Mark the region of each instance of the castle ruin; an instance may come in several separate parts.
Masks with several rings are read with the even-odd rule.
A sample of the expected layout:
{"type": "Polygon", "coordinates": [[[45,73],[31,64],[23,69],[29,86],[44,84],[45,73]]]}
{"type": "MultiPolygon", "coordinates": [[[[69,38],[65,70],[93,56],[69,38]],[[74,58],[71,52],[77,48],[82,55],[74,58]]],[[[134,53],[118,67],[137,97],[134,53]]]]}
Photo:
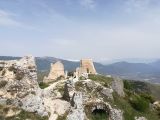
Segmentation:
{"type": "Polygon", "coordinates": [[[44,79],[44,82],[48,83],[49,82],[53,82],[51,81],[55,80],[60,77],[65,77],[64,66],[62,62],[58,61],[57,62],[53,64],[54,63],[51,63],[51,67],[50,72],[47,78],[46,76],[44,79]]]}
{"type": "Polygon", "coordinates": [[[92,59],[82,59],[80,62],[80,67],[76,69],[76,71],[79,77],[83,74],[97,74],[96,70],[94,66],[93,61],[92,59]]]}

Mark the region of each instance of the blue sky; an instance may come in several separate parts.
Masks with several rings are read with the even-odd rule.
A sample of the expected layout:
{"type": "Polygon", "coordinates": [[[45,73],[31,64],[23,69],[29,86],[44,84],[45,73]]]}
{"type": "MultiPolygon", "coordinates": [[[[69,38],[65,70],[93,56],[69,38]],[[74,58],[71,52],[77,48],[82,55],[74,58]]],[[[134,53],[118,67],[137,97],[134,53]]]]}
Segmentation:
{"type": "Polygon", "coordinates": [[[32,54],[35,56],[52,56],[67,59],[71,59],[92,58],[96,60],[127,58],[159,58],[160,52],[160,0],[0,0],[0,38],[1,46],[0,55],[4,55],[23,56],[28,54],[32,54]]]}

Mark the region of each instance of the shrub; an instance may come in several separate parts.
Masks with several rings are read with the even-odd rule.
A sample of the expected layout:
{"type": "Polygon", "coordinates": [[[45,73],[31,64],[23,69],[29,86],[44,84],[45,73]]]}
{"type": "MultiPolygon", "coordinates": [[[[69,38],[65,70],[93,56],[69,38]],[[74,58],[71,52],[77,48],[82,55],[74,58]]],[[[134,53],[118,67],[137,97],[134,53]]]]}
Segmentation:
{"type": "Polygon", "coordinates": [[[4,70],[3,69],[3,67],[0,67],[0,71],[4,70]]]}
{"type": "Polygon", "coordinates": [[[69,92],[67,84],[67,82],[64,87],[64,90],[63,99],[69,102],[70,100],[69,92]]]}
{"type": "Polygon", "coordinates": [[[6,113],[8,113],[9,109],[9,107],[5,107],[4,109],[3,107],[3,112],[6,113]]]}
{"type": "Polygon", "coordinates": [[[28,66],[28,69],[35,69],[35,66],[28,66]]]}
{"type": "Polygon", "coordinates": [[[5,119],[7,120],[28,120],[26,119],[31,120],[48,120],[48,116],[46,116],[42,117],[37,114],[29,112],[22,110],[21,111],[18,115],[8,118],[5,119]],[[17,119],[17,118],[18,118],[19,119],[17,119]]]}
{"type": "Polygon", "coordinates": [[[41,82],[40,81],[39,86],[42,90],[43,89],[49,86],[47,83],[41,82]]]}
{"type": "Polygon", "coordinates": [[[152,95],[144,93],[141,93],[140,96],[147,100],[151,103],[154,103],[155,101],[155,99],[152,95]]]}
{"type": "Polygon", "coordinates": [[[127,80],[125,80],[123,81],[124,85],[124,88],[128,90],[132,90],[133,88],[132,84],[127,80]]]}
{"type": "Polygon", "coordinates": [[[66,120],[67,118],[68,112],[69,111],[65,112],[66,113],[60,116],[60,114],[57,119],[58,120],[66,120]]]}
{"type": "Polygon", "coordinates": [[[110,86],[112,81],[113,81],[113,78],[104,76],[102,75],[98,75],[90,74],[89,73],[88,78],[94,81],[96,81],[102,84],[103,86],[108,87],[110,86]]]}
{"type": "Polygon", "coordinates": [[[149,101],[146,100],[142,97],[137,95],[133,95],[135,96],[132,96],[129,100],[130,103],[133,108],[137,110],[137,111],[144,112],[149,109],[149,101]]]}
{"type": "Polygon", "coordinates": [[[23,79],[25,74],[22,72],[17,72],[15,76],[16,81],[17,80],[19,80],[23,79]]]}
{"type": "Polygon", "coordinates": [[[68,72],[67,76],[72,76],[73,78],[74,75],[74,71],[70,71],[72,72],[68,72]]]}
{"type": "Polygon", "coordinates": [[[9,71],[13,71],[15,73],[17,71],[15,67],[13,65],[8,68],[9,71]]]}
{"type": "Polygon", "coordinates": [[[75,83],[75,88],[78,92],[79,91],[82,89],[83,85],[83,83],[79,81],[75,83]]]}
{"type": "Polygon", "coordinates": [[[86,78],[82,76],[81,77],[80,75],[79,80],[86,80],[86,78]]]}
{"type": "Polygon", "coordinates": [[[0,80],[0,88],[2,88],[6,86],[7,82],[7,81],[2,80],[1,82],[0,80]]]}
{"type": "Polygon", "coordinates": [[[60,76],[55,80],[64,80],[66,78],[62,75],[60,76]]]}
{"type": "Polygon", "coordinates": [[[2,76],[4,76],[6,72],[4,69],[2,72],[2,76]]]}

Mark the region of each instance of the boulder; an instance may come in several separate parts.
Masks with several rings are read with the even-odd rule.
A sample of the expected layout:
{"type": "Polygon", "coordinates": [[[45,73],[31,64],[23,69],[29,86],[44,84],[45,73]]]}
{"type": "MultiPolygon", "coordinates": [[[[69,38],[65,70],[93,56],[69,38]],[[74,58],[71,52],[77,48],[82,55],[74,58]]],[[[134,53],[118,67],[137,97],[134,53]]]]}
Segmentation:
{"type": "Polygon", "coordinates": [[[119,79],[121,78],[115,77],[112,82],[112,88],[120,97],[124,97],[125,95],[124,91],[123,90],[124,87],[123,80],[119,79]]]}

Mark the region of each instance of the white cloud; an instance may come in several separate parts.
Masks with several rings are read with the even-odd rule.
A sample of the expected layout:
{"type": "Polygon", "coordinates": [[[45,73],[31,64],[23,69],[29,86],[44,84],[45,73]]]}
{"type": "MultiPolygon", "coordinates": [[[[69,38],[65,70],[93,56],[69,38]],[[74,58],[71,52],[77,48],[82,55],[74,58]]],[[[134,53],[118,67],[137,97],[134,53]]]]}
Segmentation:
{"type": "Polygon", "coordinates": [[[84,7],[88,9],[94,9],[96,5],[96,4],[95,0],[80,0],[80,4],[84,7]]]}
{"type": "Polygon", "coordinates": [[[12,18],[14,15],[14,14],[7,12],[3,10],[0,10],[0,26],[20,26],[20,23],[15,20],[12,18]]]}
{"type": "Polygon", "coordinates": [[[125,7],[126,12],[130,12],[128,13],[135,11],[145,10],[148,9],[149,6],[151,2],[151,0],[128,0],[125,2],[126,8],[125,7]]]}
{"type": "Polygon", "coordinates": [[[9,27],[19,27],[25,29],[33,30],[40,31],[40,30],[35,27],[32,25],[33,26],[29,25],[28,25],[20,21],[14,19],[18,16],[17,15],[11,12],[5,11],[0,9],[0,26],[9,27]]]}

